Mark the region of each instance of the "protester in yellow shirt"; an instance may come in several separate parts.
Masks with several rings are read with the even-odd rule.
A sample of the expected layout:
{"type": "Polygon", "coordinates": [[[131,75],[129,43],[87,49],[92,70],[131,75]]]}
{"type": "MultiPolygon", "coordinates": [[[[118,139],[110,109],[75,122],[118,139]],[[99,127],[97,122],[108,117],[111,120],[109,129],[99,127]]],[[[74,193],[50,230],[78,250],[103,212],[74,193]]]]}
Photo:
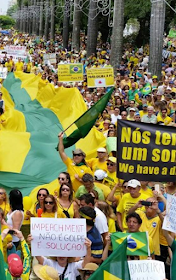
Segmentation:
{"type": "MultiPolygon", "coordinates": [[[[147,199],[147,202],[151,202],[151,205],[145,207],[145,212],[141,210],[138,210],[137,212],[140,216],[142,220],[142,224],[140,230],[143,231],[148,231],[149,236],[153,239],[154,248],[155,256],[160,256],[160,235],[162,223],[164,218],[161,212],[158,207],[158,202],[156,198],[154,197],[147,199]]],[[[139,202],[136,206],[136,210],[137,209],[143,205],[139,202]]]]}
{"type": "Polygon", "coordinates": [[[57,204],[56,200],[53,195],[50,195],[46,196],[44,200],[43,211],[41,215],[42,218],[56,218],[58,217],[57,208],[57,204]]]}
{"type": "Polygon", "coordinates": [[[6,192],[4,188],[0,188],[0,208],[3,210],[5,218],[7,214],[10,210],[10,206],[7,199],[7,195],[6,192]]]}
{"type": "Polygon", "coordinates": [[[164,123],[162,124],[167,125],[171,123],[172,122],[172,118],[168,116],[167,115],[167,110],[168,109],[165,108],[161,109],[161,114],[160,112],[157,116],[157,123],[164,123]]]}
{"type": "Polygon", "coordinates": [[[95,172],[95,171],[100,169],[106,171],[107,171],[107,160],[106,162],[107,156],[107,152],[105,148],[102,147],[97,149],[97,158],[91,158],[91,159],[86,161],[93,172],[95,172]]]}
{"type": "Polygon", "coordinates": [[[101,169],[97,170],[96,170],[94,174],[95,182],[94,184],[103,191],[103,192],[105,199],[106,200],[111,191],[111,190],[107,185],[103,184],[103,182],[104,178],[108,175],[107,174],[104,170],[99,170],[101,169]]]}
{"type": "Polygon", "coordinates": [[[13,66],[13,62],[9,60],[11,59],[8,58],[6,63],[5,64],[6,69],[7,67],[8,72],[11,72],[13,66]]]}
{"type": "Polygon", "coordinates": [[[15,70],[18,71],[23,71],[24,67],[24,64],[21,60],[21,58],[19,58],[17,63],[15,65],[15,70]]]}
{"type": "Polygon", "coordinates": [[[127,229],[126,218],[126,216],[130,213],[134,212],[137,209],[141,207],[144,211],[146,209],[140,205],[137,207],[139,201],[146,200],[147,198],[147,196],[143,194],[140,193],[141,184],[140,183],[138,180],[133,179],[129,181],[128,180],[128,185],[129,193],[124,194],[117,208],[117,218],[118,224],[121,230],[123,231],[127,229]]]}
{"type": "MultiPolygon", "coordinates": [[[[117,183],[123,183],[123,180],[117,178],[116,175],[116,158],[114,157],[109,157],[107,161],[107,177],[104,178],[103,183],[105,185],[110,186],[108,187],[112,190],[117,183]]],[[[121,189],[119,186],[117,189],[116,187],[116,191],[114,196],[118,202],[121,197],[121,189]]]]}
{"type": "Polygon", "coordinates": [[[151,188],[148,187],[148,183],[150,182],[147,181],[140,181],[141,185],[140,193],[146,195],[149,199],[149,197],[153,197],[154,195],[151,188]]]}
{"type": "Polygon", "coordinates": [[[82,178],[85,173],[88,173],[92,175],[94,174],[88,165],[85,160],[85,154],[81,149],[77,149],[74,151],[73,152],[73,159],[69,158],[66,154],[64,149],[63,140],[63,135],[62,131],[59,135],[59,140],[58,149],[62,160],[67,167],[67,171],[70,175],[74,191],[78,191],[77,190],[82,184],[82,178]]]}

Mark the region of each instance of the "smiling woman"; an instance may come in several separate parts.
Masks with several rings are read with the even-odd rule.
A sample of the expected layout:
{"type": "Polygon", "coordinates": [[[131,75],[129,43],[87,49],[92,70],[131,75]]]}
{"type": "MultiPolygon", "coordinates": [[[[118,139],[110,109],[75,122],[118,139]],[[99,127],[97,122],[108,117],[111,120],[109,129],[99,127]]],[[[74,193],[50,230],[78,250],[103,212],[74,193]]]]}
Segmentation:
{"type": "Polygon", "coordinates": [[[44,200],[43,211],[41,215],[41,217],[46,218],[57,218],[57,203],[55,197],[52,195],[47,195],[44,200]]]}

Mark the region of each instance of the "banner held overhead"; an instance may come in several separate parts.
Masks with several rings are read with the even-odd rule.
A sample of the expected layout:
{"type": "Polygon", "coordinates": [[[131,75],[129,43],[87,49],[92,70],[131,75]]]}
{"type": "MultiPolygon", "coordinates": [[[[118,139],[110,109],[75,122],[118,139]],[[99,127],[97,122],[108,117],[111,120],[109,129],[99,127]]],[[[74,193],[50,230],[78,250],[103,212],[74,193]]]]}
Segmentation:
{"type": "Polygon", "coordinates": [[[125,180],[129,180],[134,178],[143,181],[149,181],[166,182],[175,180],[176,170],[176,133],[175,128],[172,127],[141,123],[134,122],[130,121],[118,120],[118,147],[117,158],[118,162],[117,167],[117,177],[125,180]]]}

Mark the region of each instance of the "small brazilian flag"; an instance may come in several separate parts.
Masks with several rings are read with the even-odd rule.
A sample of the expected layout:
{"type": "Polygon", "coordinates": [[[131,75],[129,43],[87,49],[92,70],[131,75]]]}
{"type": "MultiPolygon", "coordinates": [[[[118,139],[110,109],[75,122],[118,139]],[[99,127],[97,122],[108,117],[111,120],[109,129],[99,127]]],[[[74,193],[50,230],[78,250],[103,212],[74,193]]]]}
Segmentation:
{"type": "Polygon", "coordinates": [[[83,64],[70,64],[70,74],[79,74],[83,73],[83,64]]]}
{"type": "Polygon", "coordinates": [[[126,238],[127,240],[127,250],[126,254],[128,255],[137,256],[146,256],[150,255],[149,252],[148,241],[148,237],[146,232],[127,233],[121,232],[111,233],[111,239],[113,247],[113,249],[114,251],[117,247],[118,249],[120,245],[126,238]]]}
{"type": "Polygon", "coordinates": [[[150,94],[152,90],[150,83],[147,83],[141,90],[140,88],[140,92],[144,95],[150,94]]]}
{"type": "Polygon", "coordinates": [[[127,240],[124,240],[117,249],[113,251],[113,252],[103,263],[92,275],[89,279],[90,280],[130,280],[130,276],[128,266],[126,253],[127,245],[127,240]]]}

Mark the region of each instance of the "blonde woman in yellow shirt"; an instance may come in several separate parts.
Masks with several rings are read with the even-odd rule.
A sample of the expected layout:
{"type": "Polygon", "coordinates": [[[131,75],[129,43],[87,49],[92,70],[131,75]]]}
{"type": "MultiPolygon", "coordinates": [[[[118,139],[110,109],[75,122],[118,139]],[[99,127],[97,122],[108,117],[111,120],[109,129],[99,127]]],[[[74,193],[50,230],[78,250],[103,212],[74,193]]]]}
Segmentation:
{"type": "Polygon", "coordinates": [[[79,218],[79,210],[78,205],[73,199],[73,190],[70,184],[69,183],[65,183],[63,184],[62,184],[59,190],[59,197],[57,203],[58,201],[58,217],[61,218],[79,218]]]}
{"type": "Polygon", "coordinates": [[[46,196],[44,200],[43,211],[41,215],[42,218],[57,218],[57,202],[54,196],[53,195],[50,195],[46,196]]]}
{"type": "Polygon", "coordinates": [[[8,202],[7,194],[4,188],[0,188],[0,208],[3,210],[5,218],[7,214],[10,210],[10,206],[8,202]]]}

